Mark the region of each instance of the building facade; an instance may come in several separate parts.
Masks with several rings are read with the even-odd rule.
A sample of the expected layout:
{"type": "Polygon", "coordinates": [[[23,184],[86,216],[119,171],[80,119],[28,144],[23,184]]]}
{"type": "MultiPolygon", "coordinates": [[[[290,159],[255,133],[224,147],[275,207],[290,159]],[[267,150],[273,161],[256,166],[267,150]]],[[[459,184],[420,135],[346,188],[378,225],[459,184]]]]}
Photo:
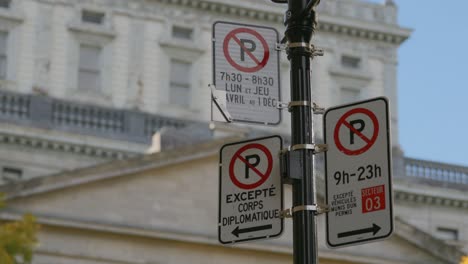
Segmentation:
{"type": "MultiPolygon", "coordinates": [[[[212,24],[219,20],[274,27],[282,35],[285,6],[262,0],[249,1],[199,0],[0,0],[0,165],[4,187],[10,198],[11,208],[1,216],[11,219],[28,210],[36,214],[45,228],[41,236],[46,243],[39,247],[37,263],[177,263],[181,262],[218,263],[269,261],[290,262],[291,244],[289,232],[277,242],[227,249],[213,243],[212,219],[202,215],[213,216],[217,206],[208,197],[216,192],[199,193],[204,187],[199,182],[214,182],[203,174],[216,176],[214,152],[222,145],[213,143],[206,151],[211,154],[184,153],[182,145],[203,144],[234,134],[242,138],[260,134],[278,133],[288,138],[290,127],[289,115],[285,110],[281,125],[269,128],[238,125],[221,126],[225,130],[209,130],[211,92],[208,86],[212,81],[212,24]],[[184,186],[200,188],[181,196],[172,206],[184,208],[186,214],[177,214],[165,205],[171,194],[165,192],[166,183],[172,193],[184,193],[184,186]],[[196,183],[176,173],[188,166],[195,168],[196,183]],[[147,183],[161,193],[151,202],[145,200],[153,191],[143,188],[147,183]],[[130,198],[119,207],[109,198],[118,194],[130,198]],[[90,208],[91,203],[81,191],[103,201],[90,208]],[[141,175],[136,185],[121,179],[141,175]],[[164,243],[193,253],[184,256],[164,243]],[[201,195],[192,209],[189,195],[201,195]],[[114,187],[107,192],[100,187],[104,182],[114,187]],[[86,231],[95,241],[87,245],[86,235],[86,231]],[[113,212],[100,211],[110,203],[113,212]],[[151,162],[162,163],[160,167],[148,167],[151,162]],[[113,172],[112,165],[123,169],[119,173],[113,172]],[[142,195],[134,197],[132,188],[142,195]],[[122,235],[121,245],[114,240],[122,235]],[[194,213],[194,221],[185,222],[194,213]],[[143,211],[154,211],[146,217],[143,211]],[[150,150],[159,154],[145,155],[150,150]],[[179,225],[188,227],[179,232],[179,225]],[[136,238],[138,246],[130,245],[136,238]]],[[[361,246],[362,254],[351,250],[331,251],[322,246],[324,263],[456,263],[456,258],[468,250],[468,199],[464,193],[468,185],[468,168],[405,158],[398,141],[398,96],[397,81],[398,47],[410,36],[411,30],[399,26],[397,19],[398,7],[390,0],[377,4],[356,0],[326,0],[318,6],[319,24],[313,44],[325,50],[325,56],[313,59],[311,76],[313,101],[325,108],[348,102],[385,95],[390,101],[396,213],[398,220],[395,239],[380,245],[374,253],[372,247],[361,246]],[[377,260],[384,253],[384,261],[377,260]],[[385,256],[385,248],[391,249],[385,256]]],[[[281,99],[289,102],[289,64],[285,54],[281,53],[281,99]]],[[[321,141],[322,124],[316,118],[316,143],[321,141]]]]}

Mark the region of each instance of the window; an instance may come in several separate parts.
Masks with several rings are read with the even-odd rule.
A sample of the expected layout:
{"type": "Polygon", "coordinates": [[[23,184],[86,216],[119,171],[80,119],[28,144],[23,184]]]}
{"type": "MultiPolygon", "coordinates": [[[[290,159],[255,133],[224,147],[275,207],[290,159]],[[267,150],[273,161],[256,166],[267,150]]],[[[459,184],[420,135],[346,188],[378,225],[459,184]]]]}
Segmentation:
{"type": "Polygon", "coordinates": [[[22,170],[17,168],[9,167],[3,167],[2,172],[2,180],[7,183],[21,180],[22,174],[22,170]]]}
{"type": "Polygon", "coordinates": [[[9,8],[11,3],[11,0],[0,0],[0,8],[9,8]]]}
{"type": "Polygon", "coordinates": [[[105,14],[101,12],[90,11],[88,10],[83,10],[82,13],[82,21],[85,22],[96,24],[102,24],[105,16],[105,14]]]}
{"type": "Polygon", "coordinates": [[[458,231],[457,229],[441,227],[438,227],[437,230],[437,235],[440,239],[447,240],[458,240],[458,231]]]}
{"type": "Polygon", "coordinates": [[[361,63],[361,59],[357,57],[347,56],[342,56],[341,59],[341,65],[346,68],[351,68],[355,69],[359,68],[361,63]]]}
{"type": "Polygon", "coordinates": [[[360,98],[360,90],[355,88],[346,87],[342,87],[344,88],[341,88],[341,103],[348,103],[358,101],[360,98]]]}
{"type": "Polygon", "coordinates": [[[7,75],[7,45],[8,33],[4,32],[0,32],[0,79],[6,79],[7,75]]]}
{"type": "Polygon", "coordinates": [[[101,91],[101,62],[100,64],[102,47],[83,44],[81,44],[79,51],[79,58],[78,81],[78,90],[85,91],[101,91]]]}
{"type": "Polygon", "coordinates": [[[193,29],[189,28],[186,28],[177,26],[173,26],[172,31],[172,35],[174,38],[190,40],[193,38],[193,29]]]}
{"type": "Polygon", "coordinates": [[[191,63],[179,60],[171,59],[170,76],[170,81],[169,102],[176,105],[185,107],[190,106],[191,97],[190,93],[191,83],[191,63]]]}

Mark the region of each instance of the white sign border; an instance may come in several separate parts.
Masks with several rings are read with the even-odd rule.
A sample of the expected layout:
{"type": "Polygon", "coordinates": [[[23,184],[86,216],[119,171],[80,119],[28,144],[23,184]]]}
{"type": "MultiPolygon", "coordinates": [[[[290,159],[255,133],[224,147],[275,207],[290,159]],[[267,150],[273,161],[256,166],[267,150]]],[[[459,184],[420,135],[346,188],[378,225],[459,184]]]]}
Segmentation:
{"type": "MultiPolygon", "coordinates": [[[[377,97],[366,100],[351,103],[328,108],[325,112],[323,116],[323,129],[324,141],[327,145],[326,122],[326,118],[328,113],[332,111],[376,101],[380,100],[384,101],[385,105],[386,121],[387,129],[386,133],[387,137],[387,148],[388,168],[389,178],[388,176],[389,191],[390,189],[389,198],[391,205],[389,209],[390,213],[390,232],[382,236],[375,237],[338,244],[331,244],[329,240],[329,220],[328,212],[326,215],[326,222],[325,220],[326,228],[326,243],[328,247],[333,248],[338,248],[356,245],[369,243],[376,242],[386,239],[392,236],[394,232],[394,223],[393,200],[392,168],[391,141],[390,117],[389,112],[389,103],[386,97],[380,96],[382,97],[377,97]]],[[[328,203],[328,190],[327,159],[327,152],[325,152],[324,161],[325,195],[325,199],[327,205],[328,203]]]]}
{"type": "MultiPolygon", "coordinates": [[[[222,151],[225,147],[234,145],[250,143],[272,138],[278,138],[280,141],[280,151],[283,147],[283,140],[281,136],[277,135],[270,136],[252,139],[236,142],[226,144],[221,147],[219,154],[220,159],[219,160],[219,164],[218,197],[218,241],[222,244],[226,245],[255,240],[261,240],[270,239],[278,237],[282,235],[284,231],[284,218],[280,218],[281,224],[281,228],[279,232],[274,235],[257,237],[253,237],[246,239],[241,239],[230,241],[221,241],[221,229],[220,225],[221,219],[221,205],[222,195],[221,190],[222,184],[221,179],[222,181],[222,151]]],[[[279,177],[281,177],[280,191],[281,199],[281,211],[285,210],[284,209],[284,185],[283,180],[280,173],[279,177]]],[[[279,159],[278,155],[276,158],[279,159]]]]}

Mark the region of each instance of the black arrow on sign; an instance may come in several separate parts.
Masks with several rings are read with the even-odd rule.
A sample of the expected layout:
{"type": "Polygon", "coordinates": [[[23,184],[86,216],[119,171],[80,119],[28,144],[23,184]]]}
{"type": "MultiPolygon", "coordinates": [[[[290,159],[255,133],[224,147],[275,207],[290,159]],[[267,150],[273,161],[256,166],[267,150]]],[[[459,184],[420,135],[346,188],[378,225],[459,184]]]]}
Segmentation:
{"type": "Polygon", "coordinates": [[[340,233],[338,234],[338,238],[340,238],[357,235],[368,233],[372,232],[374,236],[375,236],[377,232],[382,228],[374,223],[373,226],[369,228],[367,228],[356,230],[340,233]]]}
{"type": "Polygon", "coordinates": [[[232,232],[232,234],[239,238],[239,234],[252,232],[259,231],[263,230],[272,229],[272,225],[270,223],[269,225],[265,225],[253,227],[241,229],[240,229],[238,225],[232,232]]]}

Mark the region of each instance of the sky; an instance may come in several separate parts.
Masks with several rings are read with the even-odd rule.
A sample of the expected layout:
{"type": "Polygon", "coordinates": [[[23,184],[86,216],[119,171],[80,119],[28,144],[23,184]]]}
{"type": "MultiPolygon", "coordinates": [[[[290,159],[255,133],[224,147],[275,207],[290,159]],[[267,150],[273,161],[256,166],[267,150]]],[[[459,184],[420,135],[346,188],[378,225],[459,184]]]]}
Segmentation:
{"type": "Polygon", "coordinates": [[[399,11],[399,25],[414,30],[410,38],[402,44],[399,50],[398,83],[399,95],[399,128],[400,144],[407,157],[436,161],[468,166],[468,100],[468,12],[468,1],[464,0],[440,1],[395,0],[399,11]]]}

